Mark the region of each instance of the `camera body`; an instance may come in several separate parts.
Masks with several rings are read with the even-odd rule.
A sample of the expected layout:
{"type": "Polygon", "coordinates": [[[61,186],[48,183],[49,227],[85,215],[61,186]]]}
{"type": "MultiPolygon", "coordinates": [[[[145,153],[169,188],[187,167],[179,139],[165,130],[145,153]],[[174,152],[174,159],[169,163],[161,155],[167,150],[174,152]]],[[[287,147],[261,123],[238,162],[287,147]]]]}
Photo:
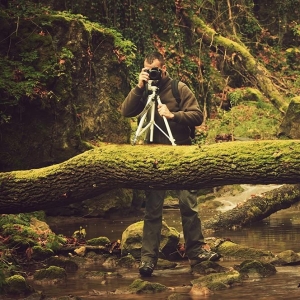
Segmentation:
{"type": "Polygon", "coordinates": [[[149,79],[152,80],[160,80],[162,77],[162,70],[157,67],[153,67],[155,68],[147,69],[146,71],[149,75],[149,79]]]}

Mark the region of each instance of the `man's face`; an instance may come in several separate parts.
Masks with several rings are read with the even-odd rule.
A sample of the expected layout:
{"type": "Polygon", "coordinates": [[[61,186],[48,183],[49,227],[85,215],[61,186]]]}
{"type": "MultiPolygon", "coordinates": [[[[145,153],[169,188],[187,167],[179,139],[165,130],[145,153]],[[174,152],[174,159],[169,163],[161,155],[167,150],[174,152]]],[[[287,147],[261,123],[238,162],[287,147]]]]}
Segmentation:
{"type": "Polygon", "coordinates": [[[144,63],[144,68],[149,69],[151,69],[156,67],[162,70],[162,77],[166,76],[165,75],[166,69],[166,65],[161,65],[160,61],[157,59],[155,59],[151,64],[149,63],[145,60],[144,63]]]}

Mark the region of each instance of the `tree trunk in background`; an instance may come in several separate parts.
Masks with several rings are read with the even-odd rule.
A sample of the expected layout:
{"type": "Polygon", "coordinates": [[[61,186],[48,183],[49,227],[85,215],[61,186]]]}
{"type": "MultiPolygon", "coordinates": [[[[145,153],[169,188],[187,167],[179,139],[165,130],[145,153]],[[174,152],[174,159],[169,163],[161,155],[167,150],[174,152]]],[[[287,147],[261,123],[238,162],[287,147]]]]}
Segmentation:
{"type": "Polygon", "coordinates": [[[276,189],[267,192],[260,195],[255,196],[242,203],[240,203],[234,208],[228,211],[219,214],[202,223],[204,228],[205,229],[210,229],[215,230],[227,228],[231,229],[235,227],[240,227],[248,225],[260,221],[274,213],[282,209],[290,208],[289,207],[300,200],[300,184],[293,185],[284,185],[276,189]]]}
{"type": "MultiPolygon", "coordinates": [[[[277,109],[283,113],[285,113],[287,109],[288,105],[285,95],[281,94],[273,83],[271,79],[271,75],[267,69],[256,59],[252,56],[247,48],[241,43],[236,42],[225,37],[221,35],[211,28],[205,24],[203,20],[194,15],[191,20],[194,25],[196,29],[196,32],[199,36],[206,44],[217,47],[222,46],[226,49],[228,55],[238,54],[240,61],[246,69],[249,74],[249,77],[255,78],[256,83],[264,94],[269,98],[277,109]]],[[[189,18],[186,14],[185,16],[189,18]]]]}

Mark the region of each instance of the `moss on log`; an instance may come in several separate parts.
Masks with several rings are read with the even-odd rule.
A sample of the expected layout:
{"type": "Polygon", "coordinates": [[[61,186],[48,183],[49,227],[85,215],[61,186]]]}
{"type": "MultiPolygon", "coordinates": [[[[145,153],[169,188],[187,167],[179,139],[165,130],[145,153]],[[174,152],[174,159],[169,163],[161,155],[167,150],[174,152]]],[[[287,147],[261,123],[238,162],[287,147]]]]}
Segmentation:
{"type": "Polygon", "coordinates": [[[87,151],[60,164],[38,169],[0,173],[0,213],[13,213],[34,211],[77,202],[91,198],[116,188],[150,189],[199,189],[204,187],[248,183],[252,184],[291,183],[298,183],[300,179],[300,169],[299,165],[300,153],[300,145],[299,140],[275,140],[271,141],[232,142],[209,145],[201,147],[197,146],[127,145],[106,145],[87,151]]]}

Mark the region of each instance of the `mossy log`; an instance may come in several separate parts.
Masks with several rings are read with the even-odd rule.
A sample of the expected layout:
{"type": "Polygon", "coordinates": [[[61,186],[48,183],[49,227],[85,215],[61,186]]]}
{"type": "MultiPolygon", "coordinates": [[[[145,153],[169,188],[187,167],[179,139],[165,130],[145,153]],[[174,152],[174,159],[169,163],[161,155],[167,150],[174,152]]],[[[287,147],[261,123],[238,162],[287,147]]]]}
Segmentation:
{"type": "Polygon", "coordinates": [[[271,100],[273,104],[277,109],[283,113],[285,113],[288,107],[289,102],[286,98],[285,95],[281,94],[277,88],[274,84],[271,78],[272,78],[269,72],[258,60],[253,57],[248,49],[240,42],[235,41],[225,37],[221,35],[211,28],[201,19],[193,14],[193,18],[191,20],[194,25],[196,33],[200,36],[201,39],[209,45],[217,47],[221,46],[225,48],[228,54],[238,54],[242,59],[242,63],[247,71],[251,77],[256,79],[257,85],[266,96],[271,100]]]}
{"type": "Polygon", "coordinates": [[[282,209],[290,208],[289,207],[300,200],[300,184],[288,184],[262,194],[256,195],[244,202],[239,203],[236,207],[228,211],[216,215],[208,220],[203,222],[203,227],[206,229],[211,229],[216,230],[220,229],[246,226],[261,220],[282,209]]]}
{"type": "Polygon", "coordinates": [[[0,213],[14,213],[35,211],[55,206],[60,206],[88,199],[116,188],[149,189],[164,189],[168,190],[187,189],[197,189],[224,185],[239,184],[285,184],[297,184],[300,180],[300,140],[273,140],[266,141],[229,142],[203,146],[135,145],[104,145],[85,152],[62,163],[39,169],[5,172],[0,174],[0,213]]]}

